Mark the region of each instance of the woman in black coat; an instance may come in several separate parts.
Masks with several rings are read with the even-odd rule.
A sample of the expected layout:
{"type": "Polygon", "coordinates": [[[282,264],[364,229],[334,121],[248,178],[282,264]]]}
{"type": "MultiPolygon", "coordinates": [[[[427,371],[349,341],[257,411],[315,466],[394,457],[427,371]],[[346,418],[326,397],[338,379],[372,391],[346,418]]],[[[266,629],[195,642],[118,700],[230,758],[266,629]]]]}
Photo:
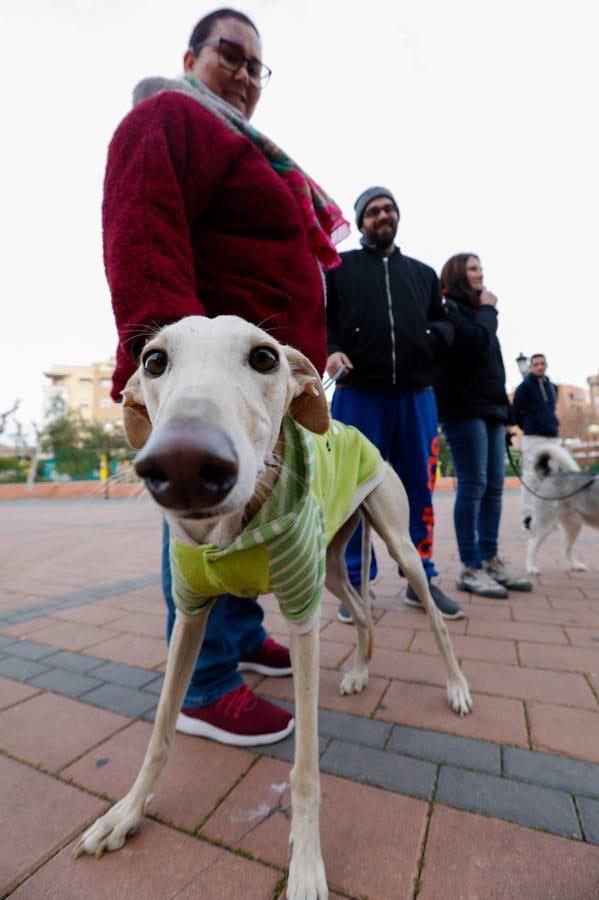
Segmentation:
{"type": "Polygon", "coordinates": [[[435,370],[434,384],[440,421],[449,446],[457,478],[457,495],[454,510],[454,522],[462,569],[457,585],[459,589],[484,597],[505,598],[508,590],[531,590],[531,583],[510,573],[498,555],[498,537],[504,478],[504,448],[505,432],[510,420],[510,408],[505,389],[505,372],[497,332],[497,297],[484,287],[481,263],[475,254],[462,253],[451,257],[444,266],[441,275],[441,287],[447,303],[449,317],[455,329],[455,341],[435,370]]]}

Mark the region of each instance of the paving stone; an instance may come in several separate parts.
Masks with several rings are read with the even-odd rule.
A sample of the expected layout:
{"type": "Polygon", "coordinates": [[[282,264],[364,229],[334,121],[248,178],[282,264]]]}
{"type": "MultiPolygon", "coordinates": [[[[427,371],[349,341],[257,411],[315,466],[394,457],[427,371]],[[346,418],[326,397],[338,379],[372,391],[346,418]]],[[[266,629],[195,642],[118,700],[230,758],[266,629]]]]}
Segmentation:
{"type": "Polygon", "coordinates": [[[431,798],[436,776],[436,766],[431,763],[371,748],[360,746],[337,740],[333,740],[321,759],[320,765],[322,770],[400,793],[424,799],[431,798]]]}
{"type": "Polygon", "coordinates": [[[107,660],[127,665],[134,664],[140,667],[151,669],[165,661],[167,656],[167,647],[164,639],[158,639],[129,634],[122,634],[109,640],[104,640],[93,649],[95,653],[102,656],[107,660]]]}
{"type": "Polygon", "coordinates": [[[550,790],[546,788],[448,766],[441,769],[436,797],[438,802],[507,820],[526,826],[545,829],[550,832],[568,837],[580,837],[580,831],[572,799],[566,792],[550,790]]]}
{"type": "MultiPolygon", "coordinates": [[[[245,749],[225,746],[212,741],[177,733],[173,743],[170,758],[160,777],[149,812],[163,821],[191,832],[208,816],[222,798],[252,766],[256,758],[245,749]]],[[[117,800],[127,793],[139,772],[150,740],[151,728],[147,723],[137,721],[98,745],[61,772],[61,776],[90,791],[117,800]]]]}
{"type": "Polygon", "coordinates": [[[588,841],[595,844],[599,844],[599,801],[582,797],[577,799],[577,802],[586,836],[588,841]]]}
{"type": "MultiPolygon", "coordinates": [[[[253,752],[262,754],[269,757],[287,762],[293,763],[295,755],[295,737],[294,733],[283,740],[273,744],[249,747],[247,749],[253,752]]],[[[320,758],[330,743],[331,739],[325,736],[319,735],[319,756],[320,758]]]]}
{"type": "Polygon", "coordinates": [[[0,747],[13,755],[53,772],[59,770],[93,746],[129,724],[129,720],[110,712],[95,708],[79,701],[52,693],[42,692],[0,713],[0,747]]]}
{"type": "MultiPolygon", "coordinates": [[[[98,815],[106,808],[106,804],[71,786],[65,784],[28,766],[0,755],[0,795],[2,799],[2,839],[0,843],[0,897],[4,895],[10,884],[24,877],[49,854],[57,848],[92,817],[98,815]]],[[[27,894],[27,883],[21,891],[21,897],[32,896],[27,894]]]]}
{"type": "Polygon", "coordinates": [[[280,872],[258,862],[242,858],[221,847],[216,847],[173,830],[146,818],[138,836],[128,839],[125,850],[105,854],[100,863],[91,856],[72,860],[72,845],[65,848],[37,872],[12,895],[13,900],[138,900],[145,898],[149,900],[226,900],[243,897],[249,900],[265,900],[274,896],[274,889],[281,876],[280,872]]]}
{"type": "Polygon", "coordinates": [[[85,673],[89,672],[100,665],[105,664],[105,660],[97,657],[74,653],[66,650],[62,650],[44,658],[44,664],[69,671],[85,673]]]}
{"type": "Polygon", "coordinates": [[[587,762],[544,753],[530,751],[509,747],[504,747],[504,772],[506,776],[574,793],[599,798],[599,765],[587,762]]]}
{"type": "Polygon", "coordinates": [[[318,729],[321,734],[345,740],[355,744],[360,744],[380,749],[384,748],[392,728],[390,724],[379,721],[328,710],[320,709],[318,715],[318,729]]]}
{"type": "Polygon", "coordinates": [[[474,694],[474,707],[472,713],[466,716],[459,716],[449,708],[445,689],[427,685],[392,682],[376,712],[376,718],[416,727],[457,734],[468,737],[524,746],[528,745],[523,705],[519,700],[474,694]]]}
{"type": "Polygon", "coordinates": [[[528,703],[527,706],[534,749],[547,750],[599,763],[599,713],[586,710],[541,703],[528,703]]]}
{"type": "Polygon", "coordinates": [[[487,741],[481,741],[420,729],[416,729],[404,726],[394,726],[387,748],[389,751],[428,760],[432,762],[450,764],[458,767],[478,770],[501,775],[501,755],[499,746],[487,741]]]}
{"type": "Polygon", "coordinates": [[[42,665],[27,659],[17,657],[7,656],[0,661],[0,675],[15,679],[20,681],[24,681],[34,676],[39,675],[48,670],[48,666],[42,665]]]}
{"type": "Polygon", "coordinates": [[[14,656],[35,661],[52,653],[57,649],[25,639],[21,640],[15,641],[3,651],[12,656],[14,656]]]}
{"type": "MultiPolygon", "coordinates": [[[[426,820],[427,804],[423,801],[322,773],[321,778],[321,841],[329,888],[356,897],[368,897],[373,900],[413,900],[414,884],[426,820]]],[[[289,827],[290,823],[289,766],[276,760],[262,758],[246,775],[202,827],[200,835],[238,847],[266,862],[287,868],[289,860],[289,827]]]]}
{"type": "Polygon", "coordinates": [[[148,683],[143,685],[143,690],[152,693],[156,695],[160,695],[162,687],[164,680],[164,675],[159,675],[152,680],[148,683]]]}
{"type": "Polygon", "coordinates": [[[29,684],[34,684],[43,689],[52,691],[59,694],[72,697],[77,697],[101,685],[101,681],[83,674],[74,672],[69,672],[58,669],[54,669],[29,679],[29,684]]]}
{"type": "Polygon", "coordinates": [[[156,680],[156,674],[150,670],[140,668],[126,665],[114,662],[105,663],[93,671],[94,677],[102,680],[111,682],[133,688],[139,688],[146,685],[150,682],[156,680]]]}
{"type": "Polygon", "coordinates": [[[27,684],[24,684],[18,681],[2,678],[0,678],[0,709],[6,708],[22,701],[39,693],[39,690],[27,684]]]}
{"type": "Polygon", "coordinates": [[[599,848],[484,816],[452,809],[436,804],[432,814],[418,900],[595,900],[599,895],[599,848]]]}
{"type": "Polygon", "coordinates": [[[125,716],[136,717],[143,715],[156,706],[156,699],[151,695],[138,690],[121,685],[106,683],[87,693],[83,699],[87,702],[125,716]]]}
{"type": "MultiPolygon", "coordinates": [[[[319,707],[359,716],[369,716],[376,709],[383,694],[388,685],[388,680],[371,675],[366,689],[360,693],[344,696],[339,695],[339,685],[342,676],[340,672],[326,669],[322,669],[320,673],[319,707]]],[[[258,693],[272,697],[278,703],[280,699],[293,700],[293,684],[291,678],[271,678],[262,683],[258,689],[258,693]]]]}
{"type": "Polygon", "coordinates": [[[52,645],[51,649],[59,648],[74,651],[81,651],[111,637],[115,632],[99,627],[55,620],[57,624],[35,633],[35,640],[41,643],[52,645]]]}

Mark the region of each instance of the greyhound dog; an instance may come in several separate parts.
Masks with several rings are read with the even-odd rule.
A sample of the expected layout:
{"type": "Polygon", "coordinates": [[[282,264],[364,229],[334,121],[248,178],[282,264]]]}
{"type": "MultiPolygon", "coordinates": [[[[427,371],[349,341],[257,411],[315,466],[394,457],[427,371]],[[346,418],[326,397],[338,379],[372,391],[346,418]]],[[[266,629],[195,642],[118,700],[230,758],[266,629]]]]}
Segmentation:
{"type": "Polygon", "coordinates": [[[540,484],[534,499],[530,538],[528,542],[526,566],[528,574],[541,574],[536,559],[539,547],[549,534],[559,525],[564,539],[564,550],[568,568],[574,571],[587,571],[587,566],[575,558],[572,547],[584,523],[599,529],[599,481],[597,477],[581,471],[569,452],[555,443],[539,448],[534,461],[534,469],[540,484]]]}
{"type": "Polygon", "coordinates": [[[407,498],[399,478],[358,431],[331,421],[319,374],[300,352],[280,345],[268,333],[236,317],[189,317],[162,329],[144,346],[139,367],[124,391],[124,419],[127,436],[138,453],[134,467],[164,511],[173,536],[171,546],[177,614],[169,650],[165,678],[150,742],[140,771],[129,793],[84,833],[74,849],[75,856],[119,849],[139,826],[168,757],[178,714],[200,649],[213,596],[203,582],[197,584],[186,568],[188,557],[209,547],[209,576],[228,590],[228,565],[234,570],[236,582],[248,578],[246,596],[256,592],[254,569],[266,560],[265,590],[273,590],[289,623],[295,694],[296,754],[290,778],[292,803],[291,852],[287,893],[289,900],[326,900],[328,892],[320,845],[317,712],[319,671],[318,642],[319,601],[324,584],[351,609],[357,636],[355,663],[340,684],[341,693],[359,692],[366,686],[372,646],[372,621],[366,582],[361,596],[349,585],[343,551],[360,517],[379,534],[427,610],[446,667],[448,703],[459,715],[467,714],[473,706],[467,683],[458,665],[445,624],[430,595],[424,569],[408,533],[409,513],[407,498]],[[266,549],[255,536],[269,530],[269,499],[277,495],[277,506],[285,510],[282,494],[290,486],[296,490],[295,508],[283,514],[291,530],[301,521],[301,535],[282,565],[274,558],[286,539],[272,524],[275,540],[266,549]],[[324,478],[308,465],[330,454],[336,440],[350,440],[341,453],[355,470],[355,485],[328,472],[324,478]],[[299,516],[311,509],[313,558],[300,563],[305,567],[289,588],[288,570],[295,564],[295,548],[303,551],[311,525],[299,516]],[[231,564],[231,547],[249,554],[247,567],[231,564]],[[333,515],[317,506],[322,499],[336,509],[333,515]],[[338,489],[347,495],[340,507],[338,489]],[[298,471],[291,471],[294,453],[298,471]]]}

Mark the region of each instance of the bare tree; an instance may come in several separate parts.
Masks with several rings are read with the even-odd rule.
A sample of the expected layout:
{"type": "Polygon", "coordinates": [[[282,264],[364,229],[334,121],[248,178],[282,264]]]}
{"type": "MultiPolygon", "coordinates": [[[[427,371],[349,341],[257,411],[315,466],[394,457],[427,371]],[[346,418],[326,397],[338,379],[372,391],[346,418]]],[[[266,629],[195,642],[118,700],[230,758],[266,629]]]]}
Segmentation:
{"type": "Polygon", "coordinates": [[[18,409],[20,405],[20,400],[16,399],[14,403],[12,408],[0,414],[0,434],[4,433],[4,431],[11,416],[15,414],[18,409]]]}

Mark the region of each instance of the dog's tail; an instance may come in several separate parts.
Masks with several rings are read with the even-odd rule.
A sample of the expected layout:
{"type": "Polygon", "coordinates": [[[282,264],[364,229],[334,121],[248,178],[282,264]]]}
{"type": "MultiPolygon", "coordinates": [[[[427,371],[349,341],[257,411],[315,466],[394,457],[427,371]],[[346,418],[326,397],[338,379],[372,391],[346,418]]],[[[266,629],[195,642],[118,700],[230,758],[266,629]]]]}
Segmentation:
{"type": "Polygon", "coordinates": [[[534,469],[537,476],[540,480],[555,472],[579,472],[580,468],[575,460],[565,447],[555,444],[548,444],[539,448],[534,459],[534,469]]]}
{"type": "Polygon", "coordinates": [[[362,523],[363,527],[362,531],[361,590],[361,595],[368,633],[368,637],[365,662],[370,662],[373,650],[373,623],[370,596],[370,587],[369,583],[370,567],[372,548],[372,533],[371,526],[366,516],[362,516],[362,523]]]}

